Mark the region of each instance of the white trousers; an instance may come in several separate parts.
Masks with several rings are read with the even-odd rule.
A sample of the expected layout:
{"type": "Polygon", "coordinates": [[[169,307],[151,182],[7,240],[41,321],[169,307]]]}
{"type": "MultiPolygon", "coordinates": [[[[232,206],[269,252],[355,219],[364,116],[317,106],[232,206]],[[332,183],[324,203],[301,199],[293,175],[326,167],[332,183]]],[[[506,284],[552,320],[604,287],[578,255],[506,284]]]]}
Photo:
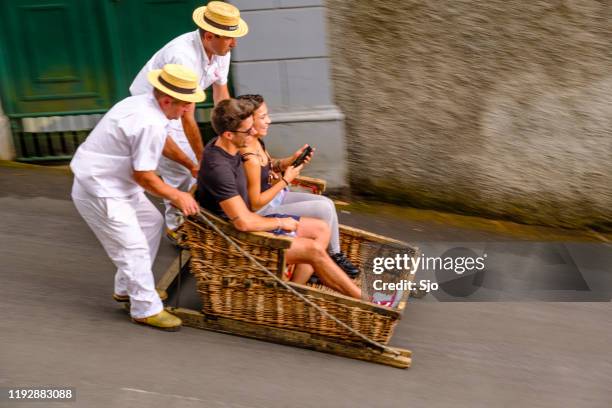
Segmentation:
{"type": "Polygon", "coordinates": [[[133,318],[142,318],[151,316],[163,311],[163,305],[155,289],[152,264],[157,254],[163,229],[163,218],[153,204],[148,200],[143,192],[126,197],[101,198],[89,195],[75,183],[72,196],[75,207],[94,233],[104,248],[107,254],[117,268],[115,276],[115,293],[119,295],[129,295],[131,307],[130,312],[133,318]]]}
{"type": "MultiPolygon", "coordinates": [[[[188,192],[196,182],[196,179],[192,176],[190,171],[182,165],[172,160],[166,158],[162,156],[157,169],[165,183],[184,192],[188,192]]],[[[182,128],[180,120],[177,121],[172,121],[169,130],[169,134],[185,154],[195,163],[198,163],[193,151],[182,128]]],[[[180,226],[179,222],[180,218],[179,212],[176,208],[172,206],[170,200],[164,200],[165,210],[165,220],[167,228],[174,230],[180,226]]]]}

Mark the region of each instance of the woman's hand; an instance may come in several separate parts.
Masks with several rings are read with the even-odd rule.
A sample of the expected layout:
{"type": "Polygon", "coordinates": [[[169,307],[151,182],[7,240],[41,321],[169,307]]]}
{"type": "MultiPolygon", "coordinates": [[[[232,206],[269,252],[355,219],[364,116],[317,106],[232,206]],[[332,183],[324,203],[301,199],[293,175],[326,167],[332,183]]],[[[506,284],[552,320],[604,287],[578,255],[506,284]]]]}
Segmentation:
{"type": "MultiPolygon", "coordinates": [[[[305,143],[305,145],[296,151],[290,158],[290,165],[296,160],[309,145],[305,143]]],[[[305,158],[304,163],[304,164],[308,164],[310,161],[313,155],[316,148],[315,148],[311,146],[311,153],[305,158]]]]}
{"type": "MultiPolygon", "coordinates": [[[[314,152],[317,149],[311,146],[311,151],[309,155],[305,158],[304,163],[305,164],[309,164],[313,156],[314,152]]],[[[302,152],[307,146],[309,145],[305,145],[302,149],[302,152]]]]}
{"type": "Polygon", "coordinates": [[[304,166],[304,164],[301,165],[296,167],[290,166],[286,169],[284,173],[283,178],[286,182],[290,184],[300,173],[304,166]]]}

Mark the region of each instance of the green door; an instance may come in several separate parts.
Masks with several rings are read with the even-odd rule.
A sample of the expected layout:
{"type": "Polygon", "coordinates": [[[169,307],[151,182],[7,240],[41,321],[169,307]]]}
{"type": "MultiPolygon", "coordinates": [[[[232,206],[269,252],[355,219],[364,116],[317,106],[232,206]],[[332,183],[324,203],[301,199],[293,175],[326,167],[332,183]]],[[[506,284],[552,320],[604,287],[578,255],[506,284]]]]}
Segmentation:
{"type": "MultiPolygon", "coordinates": [[[[53,126],[47,127],[46,117],[103,113],[115,103],[129,95],[129,86],[136,75],[153,53],[175,37],[197,28],[191,17],[194,9],[208,2],[201,0],[0,0],[0,96],[4,112],[10,119],[18,160],[25,161],[65,160],[70,158],[76,148],[84,139],[98,116],[59,118],[53,118],[53,126]]],[[[210,90],[204,108],[213,105],[210,90]]],[[[200,124],[204,135],[210,132],[206,124],[200,124]]]]}
{"type": "Polygon", "coordinates": [[[119,99],[128,96],[129,92],[128,88],[135,76],[156,51],[177,36],[197,28],[192,20],[192,12],[197,6],[204,5],[208,1],[186,0],[116,0],[109,3],[110,13],[114,18],[109,19],[109,35],[113,44],[114,54],[119,57],[117,64],[118,77],[119,99]]]}
{"type": "Polygon", "coordinates": [[[0,30],[0,90],[4,110],[10,117],[59,113],[82,113],[105,110],[129,94],[128,88],[135,76],[155,51],[180,34],[197,29],[191,16],[194,9],[208,1],[186,0],[0,0],[0,12],[2,19],[0,30]]]}
{"type": "Polygon", "coordinates": [[[82,111],[107,109],[113,102],[112,74],[106,61],[108,57],[108,46],[101,34],[100,2],[87,0],[1,0],[2,25],[0,38],[3,108],[8,115],[45,112],[82,111]]]}

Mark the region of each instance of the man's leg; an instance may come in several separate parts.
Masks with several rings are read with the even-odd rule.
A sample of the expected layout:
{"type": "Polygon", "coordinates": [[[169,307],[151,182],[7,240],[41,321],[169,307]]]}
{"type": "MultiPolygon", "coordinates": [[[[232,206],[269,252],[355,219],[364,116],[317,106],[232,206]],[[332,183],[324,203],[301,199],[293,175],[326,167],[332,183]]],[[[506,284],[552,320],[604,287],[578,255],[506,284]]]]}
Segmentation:
{"type": "Polygon", "coordinates": [[[338,218],[335,206],[332,200],[324,196],[315,194],[296,192],[287,192],[281,205],[275,208],[275,212],[280,213],[291,214],[320,219],[326,222],[330,229],[330,238],[329,249],[331,253],[336,253],[340,252],[339,226],[338,218]]]}
{"type": "Polygon", "coordinates": [[[309,238],[295,237],[291,246],[286,252],[287,258],[287,263],[294,264],[310,264],[313,268],[315,273],[322,281],[327,286],[343,294],[356,298],[361,298],[361,291],[349,277],[335,264],[326,251],[326,245],[309,238]]]}
{"type": "MultiPolygon", "coordinates": [[[[139,193],[136,202],[136,215],[140,226],[147,240],[151,264],[153,265],[155,261],[159,247],[164,228],[164,221],[162,216],[152,202],[148,199],[144,193],[139,193]]],[[[127,278],[121,269],[118,269],[115,275],[115,294],[121,296],[127,296],[128,291],[127,286],[128,282],[127,278]]],[[[165,300],[165,296],[160,299],[165,300]]]]}
{"type": "Polygon", "coordinates": [[[118,269],[115,282],[126,287],[116,287],[116,291],[125,290],[130,297],[132,317],[139,319],[155,315],[163,311],[163,306],[154,286],[154,280],[151,268],[152,263],[148,241],[139,224],[137,216],[138,196],[134,195],[128,198],[96,198],[86,199],[74,198],[73,201],[77,209],[94,233],[115,265],[118,269]]]}
{"type": "MultiPolygon", "coordinates": [[[[274,208],[274,210],[280,213],[292,214],[306,216],[324,220],[330,226],[330,242],[328,247],[332,260],[352,278],[355,278],[359,273],[359,269],[341,252],[339,234],[339,226],[338,219],[334,203],[327,197],[312,194],[293,192],[287,192],[281,205],[274,208]]],[[[269,211],[265,207],[262,211],[269,211]]]]}
{"type": "MultiPolygon", "coordinates": [[[[197,181],[191,174],[189,170],[182,165],[172,160],[162,157],[159,162],[158,171],[165,183],[184,192],[188,192],[197,181]]],[[[182,129],[175,126],[170,130],[171,136],[184,153],[195,163],[197,163],[194,153],[190,146],[182,129]]],[[[174,231],[180,226],[179,221],[179,210],[172,206],[169,200],[164,199],[165,211],[165,222],[167,228],[174,231]]]]}
{"type": "Polygon", "coordinates": [[[164,228],[164,220],[160,213],[153,203],[148,199],[144,193],[140,193],[138,197],[138,205],[136,209],[138,221],[141,228],[147,239],[151,262],[154,263],[156,258],[160,243],[164,228]]]}
{"type": "Polygon", "coordinates": [[[330,230],[327,224],[322,220],[313,218],[305,217],[300,217],[298,228],[296,232],[297,237],[309,238],[314,240],[325,248],[329,245],[330,235],[330,230]]]}

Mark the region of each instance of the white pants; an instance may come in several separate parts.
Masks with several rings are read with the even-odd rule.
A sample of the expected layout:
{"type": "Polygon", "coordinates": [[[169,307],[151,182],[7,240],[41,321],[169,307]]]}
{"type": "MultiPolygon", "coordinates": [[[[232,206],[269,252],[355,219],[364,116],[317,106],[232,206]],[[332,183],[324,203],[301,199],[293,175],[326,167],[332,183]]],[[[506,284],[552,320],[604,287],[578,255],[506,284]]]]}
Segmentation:
{"type": "MultiPolygon", "coordinates": [[[[166,158],[162,156],[157,170],[163,179],[165,183],[184,192],[188,192],[196,182],[196,179],[192,176],[190,171],[182,165],[172,160],[166,158]]],[[[184,132],[180,120],[173,120],[169,128],[169,134],[185,154],[195,163],[198,162],[184,132]]],[[[174,230],[180,226],[179,220],[180,220],[178,210],[172,206],[170,200],[164,200],[165,208],[165,220],[167,228],[174,230]]]]}
{"type": "Polygon", "coordinates": [[[117,197],[103,198],[91,196],[76,183],[73,186],[72,196],[75,206],[82,217],[93,231],[117,269],[115,276],[115,293],[119,295],[130,295],[131,316],[135,318],[149,317],[163,311],[163,305],[155,289],[154,279],[151,268],[157,253],[163,229],[163,218],[153,204],[148,200],[143,192],[126,197],[117,197]]]}

